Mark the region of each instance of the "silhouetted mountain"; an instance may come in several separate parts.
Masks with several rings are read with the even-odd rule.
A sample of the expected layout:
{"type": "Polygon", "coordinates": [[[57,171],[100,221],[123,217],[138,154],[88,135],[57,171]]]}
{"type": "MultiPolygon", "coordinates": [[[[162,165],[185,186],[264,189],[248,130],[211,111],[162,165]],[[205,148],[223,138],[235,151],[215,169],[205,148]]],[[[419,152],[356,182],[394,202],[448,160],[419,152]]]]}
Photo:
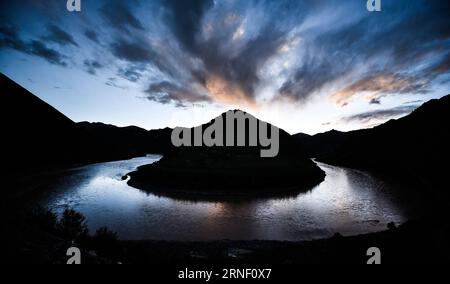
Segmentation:
{"type": "Polygon", "coordinates": [[[448,123],[450,115],[450,95],[437,100],[432,100],[426,103],[409,115],[397,120],[392,120],[375,128],[348,132],[332,131],[308,137],[301,135],[294,136],[312,157],[316,157],[321,161],[328,163],[386,173],[398,178],[405,178],[414,183],[418,183],[422,186],[437,190],[448,186],[445,177],[448,169],[450,137],[450,128],[448,123]]]}
{"type": "Polygon", "coordinates": [[[2,74],[0,77],[0,118],[2,125],[2,145],[0,150],[2,157],[2,169],[10,170],[39,164],[60,163],[77,156],[72,154],[68,145],[73,145],[72,141],[76,136],[76,127],[75,123],[46,103],[33,95],[11,80],[2,74]]]}
{"type": "MultiPolygon", "coordinates": [[[[131,178],[129,184],[135,187],[151,191],[158,191],[169,195],[175,192],[196,191],[204,194],[231,193],[239,194],[256,193],[281,193],[285,191],[299,191],[306,190],[324,180],[325,174],[316,164],[312,162],[302,150],[298,148],[295,140],[284,130],[279,129],[279,154],[272,158],[261,158],[261,146],[253,147],[221,147],[217,146],[209,147],[204,146],[180,147],[166,155],[158,162],[154,164],[140,167],[137,171],[130,174],[131,178]]],[[[227,137],[225,117],[227,113],[222,114],[224,126],[224,145],[227,137]]],[[[249,124],[247,120],[246,131],[246,145],[248,145],[249,137],[249,124]]],[[[209,123],[202,125],[202,133],[212,124],[214,120],[209,123]]],[[[235,127],[235,141],[236,143],[237,131],[235,127]]]]}
{"type": "Polygon", "coordinates": [[[127,127],[123,128],[97,123],[75,123],[52,107],[29,92],[2,74],[0,74],[0,114],[2,141],[0,152],[2,158],[1,173],[13,172],[18,173],[34,170],[53,168],[64,166],[129,158],[140,156],[150,153],[162,153],[170,147],[170,129],[148,131],[135,127],[127,127]]]}

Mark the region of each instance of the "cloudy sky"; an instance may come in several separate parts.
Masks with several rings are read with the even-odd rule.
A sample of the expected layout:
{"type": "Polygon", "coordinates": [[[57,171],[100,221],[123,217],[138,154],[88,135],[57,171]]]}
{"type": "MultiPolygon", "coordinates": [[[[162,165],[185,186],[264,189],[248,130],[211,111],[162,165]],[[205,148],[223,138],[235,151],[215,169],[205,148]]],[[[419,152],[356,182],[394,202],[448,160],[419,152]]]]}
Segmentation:
{"type": "Polygon", "coordinates": [[[301,132],[312,134],[333,129],[348,130],[371,126],[408,114],[424,102],[450,93],[450,5],[448,0],[382,0],[382,12],[368,12],[365,0],[342,1],[324,0],[309,1],[293,0],[253,1],[247,0],[82,0],[82,13],[69,13],[66,8],[66,0],[16,0],[0,2],[0,71],[55,107],[75,121],[99,121],[121,126],[136,125],[149,129],[200,124],[229,109],[243,109],[292,133],[301,132]]]}

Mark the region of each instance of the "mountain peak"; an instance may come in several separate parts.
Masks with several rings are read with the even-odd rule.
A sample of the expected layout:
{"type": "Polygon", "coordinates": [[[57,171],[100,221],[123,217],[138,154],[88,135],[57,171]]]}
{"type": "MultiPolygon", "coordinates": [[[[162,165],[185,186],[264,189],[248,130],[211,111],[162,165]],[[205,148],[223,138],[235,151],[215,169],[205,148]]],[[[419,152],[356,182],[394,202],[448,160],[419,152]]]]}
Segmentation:
{"type": "Polygon", "coordinates": [[[238,109],[232,109],[234,110],[229,110],[221,114],[221,116],[223,116],[229,114],[235,114],[239,112],[244,114],[249,115],[253,117],[255,117],[255,116],[245,111],[238,109]]]}
{"type": "Polygon", "coordinates": [[[216,119],[222,117],[222,118],[226,118],[227,115],[231,114],[235,115],[239,112],[245,115],[246,117],[254,119],[258,122],[263,122],[267,124],[267,126],[271,127],[275,127],[281,131],[282,135],[290,136],[286,131],[281,128],[270,123],[262,120],[250,113],[239,109],[232,109],[234,110],[229,110],[225,112],[224,112],[207,123],[206,123],[201,126],[207,126],[211,125],[214,121],[216,119]]]}

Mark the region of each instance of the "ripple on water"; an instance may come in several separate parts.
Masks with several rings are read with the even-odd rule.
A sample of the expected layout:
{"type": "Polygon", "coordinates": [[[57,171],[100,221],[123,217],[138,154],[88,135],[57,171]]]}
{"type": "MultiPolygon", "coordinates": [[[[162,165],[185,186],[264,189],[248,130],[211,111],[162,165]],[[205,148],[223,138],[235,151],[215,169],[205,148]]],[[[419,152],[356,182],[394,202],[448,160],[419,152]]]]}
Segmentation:
{"type": "Polygon", "coordinates": [[[65,175],[49,185],[50,194],[46,194],[39,202],[60,214],[64,209],[69,207],[79,211],[86,216],[91,231],[103,226],[107,226],[118,233],[122,239],[206,240],[229,239],[251,240],[255,239],[276,240],[301,240],[328,237],[337,232],[344,234],[360,234],[384,229],[389,222],[403,222],[407,217],[405,211],[397,204],[403,204],[389,194],[391,187],[367,173],[318,163],[327,175],[325,180],[311,191],[292,198],[252,200],[237,202],[194,202],[177,200],[146,193],[128,186],[126,180],[122,180],[123,175],[135,169],[139,166],[155,162],[160,158],[155,155],[131,160],[98,164],[84,167],[75,171],[68,171],[65,175]]]}

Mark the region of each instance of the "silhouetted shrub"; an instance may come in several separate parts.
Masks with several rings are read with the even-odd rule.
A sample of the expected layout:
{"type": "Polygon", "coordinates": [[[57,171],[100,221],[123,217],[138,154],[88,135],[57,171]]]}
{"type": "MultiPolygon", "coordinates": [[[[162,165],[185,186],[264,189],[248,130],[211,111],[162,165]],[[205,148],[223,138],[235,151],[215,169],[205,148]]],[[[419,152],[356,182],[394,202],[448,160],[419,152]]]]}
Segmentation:
{"type": "Polygon", "coordinates": [[[90,239],[90,247],[96,251],[98,255],[105,257],[112,258],[117,258],[120,253],[120,245],[117,234],[115,232],[111,231],[106,227],[102,227],[96,231],[95,235],[90,239]]]}
{"type": "Polygon", "coordinates": [[[58,225],[59,231],[63,237],[69,240],[77,240],[77,241],[86,239],[88,235],[88,229],[85,218],[82,214],[72,209],[66,209],[63,213],[62,217],[58,225]]]}
{"type": "Polygon", "coordinates": [[[57,227],[58,223],[57,215],[55,214],[51,211],[42,207],[37,207],[31,212],[30,217],[30,224],[39,228],[39,229],[49,233],[54,233],[57,231],[57,227]]]}
{"type": "Polygon", "coordinates": [[[110,230],[106,227],[103,227],[99,229],[95,232],[94,238],[102,241],[116,241],[118,240],[117,233],[114,232],[110,230]]]}

